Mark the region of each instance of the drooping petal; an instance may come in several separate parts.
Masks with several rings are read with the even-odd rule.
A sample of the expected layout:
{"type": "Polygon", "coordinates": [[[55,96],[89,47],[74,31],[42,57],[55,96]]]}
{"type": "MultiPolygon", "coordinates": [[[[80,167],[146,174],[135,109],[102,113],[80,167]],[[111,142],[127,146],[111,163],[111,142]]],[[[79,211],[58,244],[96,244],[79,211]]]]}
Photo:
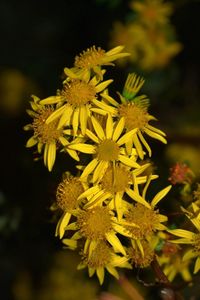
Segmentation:
{"type": "Polygon", "coordinates": [[[169,186],[165,188],[156,194],[151,203],[152,207],[155,207],[160,200],[165,197],[166,194],[168,193],[172,186],[170,184],[169,186]]]}

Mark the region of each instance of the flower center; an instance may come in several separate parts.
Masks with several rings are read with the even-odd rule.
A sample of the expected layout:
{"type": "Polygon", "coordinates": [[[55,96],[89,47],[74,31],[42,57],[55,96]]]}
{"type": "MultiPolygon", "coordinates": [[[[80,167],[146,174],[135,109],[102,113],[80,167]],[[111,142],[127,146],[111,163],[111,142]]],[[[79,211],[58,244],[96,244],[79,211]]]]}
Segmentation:
{"type": "Polygon", "coordinates": [[[102,59],[105,55],[105,50],[101,49],[100,47],[96,48],[94,45],[93,47],[89,48],[81,54],[80,55],[75,57],[75,61],[74,65],[79,68],[86,69],[92,68],[101,64],[102,60],[102,59]]]}
{"type": "Polygon", "coordinates": [[[200,251],[200,234],[196,234],[193,242],[194,244],[194,251],[198,253],[199,255],[200,251]]]}
{"type": "Polygon", "coordinates": [[[84,191],[83,187],[81,183],[78,178],[74,177],[70,177],[65,179],[58,185],[56,196],[57,203],[60,208],[64,211],[70,211],[76,208],[78,203],[77,199],[84,191]]]}
{"type": "Polygon", "coordinates": [[[77,223],[83,236],[91,240],[100,240],[105,239],[105,234],[112,230],[112,226],[111,221],[111,217],[109,213],[109,210],[105,207],[104,207],[97,206],[89,210],[81,212],[79,216],[78,217],[77,223]]]}
{"type": "Polygon", "coordinates": [[[104,267],[110,262],[111,258],[111,251],[108,245],[104,242],[99,242],[96,247],[93,251],[90,257],[85,257],[84,261],[89,267],[93,268],[104,267]]]}
{"type": "Polygon", "coordinates": [[[145,238],[149,236],[155,231],[158,224],[159,224],[159,220],[158,211],[154,211],[146,207],[141,204],[138,203],[133,207],[125,214],[125,221],[131,224],[134,223],[140,227],[136,227],[125,225],[126,229],[132,234],[134,238],[138,238],[140,239],[145,238]]]}
{"type": "Polygon", "coordinates": [[[125,168],[118,166],[116,166],[114,170],[113,167],[109,167],[106,172],[101,181],[101,185],[103,189],[107,192],[111,192],[113,194],[119,192],[125,192],[125,191],[129,184],[130,174],[125,168]]]}
{"type": "Polygon", "coordinates": [[[143,257],[141,252],[138,248],[134,248],[132,247],[128,248],[128,254],[130,258],[132,264],[136,266],[136,267],[145,268],[149,266],[153,260],[154,256],[154,251],[150,246],[148,242],[144,240],[141,241],[141,243],[144,251],[144,255],[143,257]]]}
{"type": "Polygon", "coordinates": [[[147,125],[148,121],[148,117],[149,115],[146,108],[142,106],[133,103],[130,103],[126,104],[121,104],[119,107],[119,113],[120,117],[124,117],[125,119],[125,127],[129,130],[131,130],[135,128],[141,129],[141,130],[147,125]]]}
{"type": "Polygon", "coordinates": [[[97,155],[99,160],[108,161],[113,161],[118,159],[119,151],[120,150],[118,144],[115,142],[109,139],[105,139],[107,140],[102,141],[102,143],[100,143],[97,149],[97,155]]]}
{"type": "Polygon", "coordinates": [[[67,102],[72,105],[78,106],[83,105],[91,101],[95,98],[96,92],[95,87],[83,81],[76,79],[74,80],[73,80],[69,83],[66,84],[61,92],[61,95],[65,97],[67,102]]]}
{"type": "Polygon", "coordinates": [[[40,110],[39,110],[37,115],[33,120],[32,126],[33,126],[34,133],[34,137],[39,140],[42,144],[49,144],[53,142],[58,141],[59,137],[62,136],[60,128],[59,130],[57,129],[58,121],[59,120],[55,120],[46,125],[46,122],[47,118],[52,114],[54,110],[50,107],[48,107],[40,110]]]}

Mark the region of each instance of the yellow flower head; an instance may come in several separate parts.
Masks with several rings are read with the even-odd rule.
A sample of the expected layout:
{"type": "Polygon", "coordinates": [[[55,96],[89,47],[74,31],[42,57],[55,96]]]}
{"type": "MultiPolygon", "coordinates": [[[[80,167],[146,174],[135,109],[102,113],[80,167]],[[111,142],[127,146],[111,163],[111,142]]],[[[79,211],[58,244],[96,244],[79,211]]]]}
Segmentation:
{"type": "Polygon", "coordinates": [[[96,99],[98,93],[103,91],[113,80],[104,81],[99,83],[99,79],[97,79],[95,75],[91,80],[85,81],[78,75],[74,73],[69,69],[65,68],[64,72],[68,75],[68,79],[65,82],[63,88],[57,96],[53,96],[46,98],[39,102],[42,104],[58,104],[59,106],[55,111],[46,121],[47,125],[58,118],[58,129],[64,126],[72,126],[73,130],[73,135],[75,136],[79,128],[84,136],[86,131],[88,118],[91,113],[91,108],[96,99]]]}
{"type": "Polygon", "coordinates": [[[102,241],[99,241],[96,246],[90,255],[88,254],[90,253],[83,253],[82,261],[78,267],[78,269],[82,269],[83,268],[88,267],[89,277],[93,276],[96,271],[96,273],[100,283],[101,284],[103,283],[105,274],[105,269],[113,276],[117,279],[119,279],[119,276],[116,267],[131,268],[131,266],[127,263],[128,258],[124,256],[120,256],[114,253],[112,249],[106,242],[102,241]]]}
{"type": "Polygon", "coordinates": [[[69,142],[64,138],[64,133],[62,128],[58,129],[58,122],[59,121],[55,120],[49,124],[46,123],[46,121],[54,112],[54,108],[51,106],[46,106],[39,104],[40,99],[33,95],[33,101],[30,102],[33,110],[28,110],[29,115],[33,118],[33,123],[29,124],[24,127],[25,130],[33,130],[33,135],[27,142],[26,147],[31,147],[37,145],[38,154],[44,150],[44,162],[45,166],[47,166],[49,171],[51,171],[55,162],[56,154],[56,150],[59,145],[64,144],[69,142]]]}
{"type": "Polygon", "coordinates": [[[149,267],[154,258],[155,253],[154,252],[153,248],[150,244],[150,243],[145,240],[141,240],[141,244],[144,251],[144,255],[142,254],[140,249],[138,248],[137,243],[134,248],[133,246],[128,248],[127,253],[128,251],[128,255],[131,261],[131,264],[135,266],[135,267],[144,268],[149,267]]]}
{"type": "Polygon", "coordinates": [[[149,124],[149,121],[157,119],[148,113],[149,100],[147,99],[145,95],[137,96],[136,95],[144,82],[142,78],[138,77],[134,74],[130,74],[126,82],[123,93],[120,97],[122,103],[120,104],[111,97],[105,92],[101,94],[103,98],[108,103],[96,103],[99,107],[108,111],[111,112],[110,106],[113,105],[117,108],[117,113],[119,117],[123,117],[125,122],[124,126],[127,131],[129,131],[137,128],[136,134],[132,135],[132,136],[126,144],[126,149],[129,154],[134,144],[140,158],[143,159],[144,155],[143,146],[145,147],[151,157],[151,149],[144,137],[144,133],[145,134],[166,144],[165,134],[164,132],[149,124]]]}
{"type": "MultiPolygon", "coordinates": [[[[93,134],[90,130],[86,129],[86,134],[90,140],[95,144],[85,144],[81,143],[68,146],[70,149],[79,151],[84,153],[93,154],[94,156],[93,160],[86,166],[81,176],[82,180],[84,178],[86,179],[89,174],[93,173],[93,183],[97,182],[102,178],[109,166],[119,162],[127,166],[135,168],[141,167],[136,163],[135,155],[130,158],[126,155],[123,146],[138,129],[134,129],[124,134],[123,135],[124,127],[124,118],[121,118],[115,125],[112,118],[109,114],[106,123],[106,129],[104,130],[97,120],[92,116],[91,119],[93,126],[94,130],[96,134],[93,134]]],[[[135,154],[133,148],[132,152],[135,154]]]]}
{"type": "Polygon", "coordinates": [[[113,61],[120,58],[125,57],[129,55],[129,53],[120,52],[122,51],[124,47],[122,46],[118,46],[106,52],[106,51],[99,47],[96,48],[94,45],[93,47],[89,48],[78,56],[75,57],[74,68],[72,68],[73,71],[80,74],[83,74],[84,77],[90,77],[92,73],[99,75],[101,79],[102,78],[102,74],[101,67],[105,65],[113,65],[113,61]]]}

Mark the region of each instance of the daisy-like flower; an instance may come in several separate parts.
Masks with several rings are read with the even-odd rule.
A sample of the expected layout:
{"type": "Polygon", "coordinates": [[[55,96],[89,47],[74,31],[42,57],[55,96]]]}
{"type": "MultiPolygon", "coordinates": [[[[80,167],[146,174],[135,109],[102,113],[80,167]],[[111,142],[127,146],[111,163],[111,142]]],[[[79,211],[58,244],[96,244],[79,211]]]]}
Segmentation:
{"type": "Polygon", "coordinates": [[[97,243],[97,244],[90,255],[87,254],[89,253],[83,253],[82,262],[79,264],[78,269],[82,269],[86,267],[88,267],[89,278],[90,277],[91,277],[96,273],[100,283],[101,284],[103,283],[105,274],[105,269],[113,276],[117,279],[119,279],[119,275],[116,269],[116,267],[124,268],[128,268],[131,269],[131,265],[128,262],[128,258],[125,256],[121,256],[115,253],[114,252],[107,242],[101,241],[97,243]]]}
{"type": "Polygon", "coordinates": [[[102,72],[101,67],[105,65],[114,65],[112,62],[120,58],[122,58],[130,55],[129,53],[121,52],[124,48],[124,46],[119,46],[115,47],[107,52],[100,47],[92,46],[94,47],[89,48],[78,56],[75,57],[74,68],[73,66],[72,71],[84,77],[85,78],[89,78],[93,73],[96,74],[102,79],[102,72]]]}
{"type": "Polygon", "coordinates": [[[135,266],[135,267],[144,268],[149,267],[154,258],[155,254],[154,250],[152,246],[149,242],[145,240],[141,240],[141,244],[144,251],[144,255],[142,255],[141,251],[136,244],[133,246],[128,248],[127,252],[129,257],[131,261],[131,264],[135,266]]]}
{"type": "Polygon", "coordinates": [[[138,1],[133,1],[131,4],[131,8],[138,13],[141,22],[149,26],[162,25],[163,25],[169,22],[169,18],[172,13],[172,7],[171,3],[164,3],[163,0],[146,0],[142,2],[138,1]]]}
{"type": "Polygon", "coordinates": [[[116,114],[120,117],[124,117],[126,130],[129,131],[137,128],[136,134],[132,135],[132,138],[127,141],[126,146],[127,151],[129,154],[134,144],[140,158],[142,159],[144,158],[143,145],[148,152],[149,156],[151,156],[151,149],[144,137],[144,133],[145,134],[166,144],[165,134],[164,132],[149,124],[149,121],[156,120],[154,116],[150,115],[148,112],[149,101],[145,95],[135,97],[138,92],[142,86],[144,82],[143,78],[138,77],[133,73],[128,76],[122,95],[120,95],[121,105],[105,92],[101,94],[102,98],[106,100],[99,103],[95,102],[95,104],[100,108],[111,112],[110,107],[114,105],[117,109],[116,114]]]}
{"type": "MultiPolygon", "coordinates": [[[[125,166],[121,163],[117,163],[115,167],[109,166],[107,170],[99,182],[88,189],[85,190],[83,194],[79,196],[79,200],[87,197],[88,201],[84,207],[90,207],[101,204],[105,201],[109,199],[109,205],[111,208],[116,210],[119,219],[121,219],[124,211],[123,205],[127,206],[123,200],[123,196],[129,190],[136,180],[137,184],[141,184],[147,182],[147,176],[138,176],[141,174],[151,165],[148,163],[144,165],[137,169],[132,170],[132,168],[125,166]]],[[[157,175],[152,175],[152,180],[158,177],[157,175]]]]}
{"type": "MultiPolygon", "coordinates": [[[[120,162],[125,165],[134,168],[139,168],[140,166],[136,161],[135,155],[129,158],[126,154],[123,146],[138,129],[134,129],[124,134],[122,134],[124,130],[124,118],[121,118],[114,127],[112,116],[108,115],[105,131],[102,127],[98,121],[92,116],[91,119],[95,133],[87,129],[86,134],[90,140],[91,140],[96,144],[88,144],[78,143],[73,145],[69,145],[69,149],[76,150],[85,153],[94,155],[94,157],[90,163],[86,166],[82,174],[81,173],[81,178],[86,180],[89,174],[93,173],[93,183],[95,183],[101,179],[110,165],[115,165],[115,163],[120,162]]],[[[133,148],[131,153],[135,154],[133,148]]]]}
{"type": "Polygon", "coordinates": [[[68,144],[68,140],[66,139],[62,128],[58,128],[58,120],[55,120],[49,124],[46,123],[46,121],[54,112],[54,108],[48,105],[46,106],[39,104],[40,100],[37,96],[33,96],[33,101],[29,101],[33,110],[27,110],[28,114],[33,118],[33,122],[25,126],[23,130],[33,130],[33,136],[26,142],[26,147],[32,147],[37,145],[37,150],[40,155],[43,150],[44,165],[51,171],[55,162],[56,156],[56,150],[59,145],[64,145],[68,144]]]}
{"type": "Polygon", "coordinates": [[[95,75],[91,80],[88,79],[87,81],[82,79],[81,76],[76,74],[69,69],[65,67],[65,72],[69,77],[65,82],[63,88],[57,96],[51,96],[45,99],[41,100],[40,104],[56,104],[59,106],[55,111],[46,121],[47,125],[48,124],[57,119],[59,119],[58,124],[58,129],[64,126],[72,126],[73,130],[73,134],[76,136],[79,126],[83,135],[84,135],[86,130],[88,117],[90,116],[90,110],[91,106],[96,99],[98,93],[102,92],[113,80],[109,80],[101,82],[95,75]]]}
{"type": "Polygon", "coordinates": [[[78,199],[80,195],[84,192],[84,187],[85,189],[84,183],[80,181],[81,180],[77,177],[73,177],[72,175],[67,174],[59,184],[57,188],[56,195],[56,201],[58,208],[60,208],[63,212],[63,213],[57,224],[56,231],[55,235],[60,237],[61,238],[63,237],[65,232],[65,228],[68,224],[73,214],[77,209],[81,203],[82,202],[78,199]]]}
{"type": "Polygon", "coordinates": [[[194,226],[197,230],[197,232],[193,232],[188,230],[182,229],[180,229],[168,230],[168,232],[175,236],[180,237],[179,239],[171,241],[171,242],[179,244],[184,244],[192,246],[185,252],[185,253],[183,257],[183,261],[192,260],[190,259],[196,258],[194,269],[194,273],[196,274],[200,269],[200,211],[199,207],[195,204],[193,205],[194,213],[196,213],[196,217],[194,217],[193,213],[189,212],[186,212],[186,216],[190,219],[194,226]]]}
{"type": "Polygon", "coordinates": [[[115,217],[113,212],[106,206],[96,206],[89,209],[81,209],[77,210],[76,214],[76,221],[72,223],[65,227],[65,231],[72,230],[76,231],[74,235],[70,238],[64,238],[63,243],[70,248],[76,248],[77,244],[80,239],[85,241],[84,246],[84,253],[90,256],[92,252],[96,247],[99,242],[103,241],[108,242],[116,253],[119,252],[123,255],[127,255],[125,249],[121,242],[117,236],[117,232],[115,229],[115,225],[117,221],[115,217]]]}
{"type": "Polygon", "coordinates": [[[140,240],[148,240],[158,231],[167,230],[166,226],[161,223],[168,221],[167,220],[167,216],[160,214],[158,209],[155,209],[156,205],[164,198],[171,188],[171,186],[166,187],[156,194],[150,203],[145,200],[146,196],[146,192],[151,180],[150,177],[145,185],[143,190],[142,197],[139,192],[137,182],[134,186],[134,190],[126,191],[130,198],[131,198],[138,203],[132,205],[128,207],[128,211],[124,212],[124,217],[120,224],[125,229],[120,233],[125,234],[135,241],[142,254],[144,255],[144,251],[140,240]],[[134,226],[131,225],[134,224],[134,226]]]}

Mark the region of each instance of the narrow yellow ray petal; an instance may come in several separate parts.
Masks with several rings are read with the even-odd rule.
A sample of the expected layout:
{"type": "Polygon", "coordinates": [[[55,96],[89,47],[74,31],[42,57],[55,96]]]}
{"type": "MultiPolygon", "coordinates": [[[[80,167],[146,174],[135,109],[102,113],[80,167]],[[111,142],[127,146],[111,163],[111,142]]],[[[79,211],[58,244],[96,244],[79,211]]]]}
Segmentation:
{"type": "Polygon", "coordinates": [[[90,267],[88,267],[88,273],[89,277],[92,277],[94,275],[95,271],[95,269],[90,267]]]}
{"type": "Polygon", "coordinates": [[[91,240],[89,244],[88,250],[88,254],[89,258],[91,257],[92,253],[95,249],[97,245],[97,241],[95,240],[91,240]]]}
{"type": "Polygon", "coordinates": [[[102,97],[102,98],[106,99],[109,103],[116,107],[120,106],[119,105],[119,103],[106,93],[104,92],[100,94],[102,97]]]}
{"type": "Polygon", "coordinates": [[[127,190],[126,188],[126,193],[135,201],[142,204],[148,208],[151,209],[151,207],[149,203],[137,193],[134,191],[128,188],[127,190]]]}
{"type": "Polygon", "coordinates": [[[119,279],[119,275],[117,271],[113,266],[109,265],[107,265],[106,268],[109,273],[117,279],[119,279]]]}
{"type": "Polygon", "coordinates": [[[142,245],[140,241],[141,240],[136,240],[136,243],[143,257],[144,257],[144,250],[142,245]]]}
{"type": "Polygon", "coordinates": [[[123,143],[124,144],[129,141],[131,137],[135,134],[136,134],[136,133],[138,129],[136,128],[132,130],[123,135],[117,142],[117,143],[120,147],[123,143]]]}
{"type": "Polygon", "coordinates": [[[112,107],[113,106],[110,106],[106,104],[101,101],[97,100],[93,100],[92,102],[98,107],[110,113],[111,113],[112,116],[116,116],[117,114],[117,109],[112,107]]]}
{"type": "Polygon", "coordinates": [[[141,159],[143,160],[144,156],[144,153],[140,142],[137,136],[137,134],[134,135],[132,140],[137,151],[140,158],[141,159]]]}
{"type": "Polygon", "coordinates": [[[193,232],[187,230],[181,229],[175,229],[171,230],[166,230],[173,235],[180,237],[182,237],[189,240],[192,240],[195,235],[193,232]]]}
{"type": "Polygon", "coordinates": [[[118,46],[117,46],[106,52],[106,56],[112,56],[120,52],[124,49],[125,46],[121,45],[120,45],[118,46]]]}
{"type": "Polygon", "coordinates": [[[32,147],[37,144],[38,140],[37,142],[37,138],[36,140],[32,135],[31,139],[30,137],[26,144],[26,146],[27,148],[32,147]]]}
{"type": "Polygon", "coordinates": [[[79,115],[80,111],[79,107],[77,107],[74,112],[72,118],[72,123],[74,137],[77,133],[79,122],[79,115]]]}
{"type": "Polygon", "coordinates": [[[160,135],[166,136],[166,134],[164,132],[157,128],[148,124],[147,127],[148,128],[152,131],[153,131],[159,134],[160,135]]]}
{"type": "Polygon", "coordinates": [[[62,106],[56,110],[47,118],[46,123],[48,124],[56,119],[61,116],[64,111],[65,111],[67,104],[66,104],[62,106]]]}
{"type": "Polygon", "coordinates": [[[104,273],[105,275],[104,268],[103,267],[99,267],[96,269],[96,273],[100,283],[100,285],[102,285],[104,280],[104,273]]]}
{"type": "Polygon", "coordinates": [[[85,135],[87,124],[87,120],[88,116],[87,114],[87,110],[86,110],[84,105],[83,104],[80,108],[80,122],[81,132],[84,136],[85,135]]]}
{"type": "Polygon", "coordinates": [[[72,70],[66,67],[64,69],[64,73],[69,77],[72,79],[77,79],[78,77],[72,70]]]}
{"type": "Polygon", "coordinates": [[[113,140],[116,141],[118,140],[122,133],[124,129],[125,122],[125,118],[123,117],[121,117],[119,121],[120,122],[118,122],[113,134],[113,140]]]}
{"type": "Polygon", "coordinates": [[[77,248],[77,240],[67,239],[63,239],[62,241],[64,245],[66,245],[69,249],[74,250],[77,248]]]}
{"type": "Polygon", "coordinates": [[[50,144],[49,144],[47,156],[47,160],[48,170],[51,171],[55,162],[56,154],[56,144],[55,142],[50,144]]]}
{"type": "Polygon", "coordinates": [[[44,147],[44,151],[43,158],[44,164],[47,168],[48,162],[47,161],[48,155],[48,151],[49,145],[47,144],[46,143],[44,147]]]}
{"type": "Polygon", "coordinates": [[[67,152],[74,160],[79,161],[80,161],[80,159],[78,155],[75,150],[72,150],[67,148],[66,150],[67,152]]]}
{"type": "Polygon", "coordinates": [[[109,113],[108,112],[102,109],[98,108],[91,108],[90,111],[101,115],[105,116],[109,113]]]}
{"type": "Polygon", "coordinates": [[[66,108],[63,113],[59,121],[58,126],[57,128],[59,129],[63,127],[64,126],[65,126],[69,125],[71,117],[73,111],[71,105],[70,106],[66,106],[66,108]]]}
{"type": "Polygon", "coordinates": [[[187,251],[186,252],[183,256],[183,261],[191,260],[192,259],[197,256],[197,253],[194,252],[193,249],[190,249],[187,251]]]}
{"type": "Polygon", "coordinates": [[[136,162],[129,158],[125,156],[121,155],[119,155],[118,158],[122,163],[130,167],[139,168],[140,168],[140,165],[136,163],[136,162]]]}
{"type": "Polygon", "coordinates": [[[140,140],[148,152],[149,156],[150,158],[152,154],[152,153],[151,149],[145,139],[140,130],[138,132],[138,136],[140,140]]]}
{"type": "Polygon", "coordinates": [[[80,177],[80,178],[84,179],[86,177],[90,174],[91,174],[93,170],[94,170],[98,163],[98,160],[97,159],[93,159],[85,168],[83,172],[80,177]]]}
{"type": "Polygon", "coordinates": [[[149,135],[149,136],[158,140],[159,140],[165,144],[167,144],[167,140],[161,135],[159,135],[159,134],[152,131],[146,127],[145,126],[144,131],[145,133],[149,135]]]}
{"type": "Polygon", "coordinates": [[[97,186],[98,185],[94,186],[88,189],[81,194],[78,198],[78,200],[85,198],[87,198],[87,197],[95,194],[99,191],[99,187],[97,186]]]}
{"type": "Polygon", "coordinates": [[[113,233],[107,233],[106,236],[106,238],[108,241],[113,247],[114,251],[122,253],[124,255],[126,255],[125,249],[124,248],[117,236],[113,233]]]}
{"type": "Polygon", "coordinates": [[[99,140],[97,136],[88,129],[86,129],[86,134],[90,139],[96,143],[99,143],[99,140]]]}
{"type": "Polygon", "coordinates": [[[196,274],[200,269],[200,256],[198,256],[196,260],[194,270],[194,274],[196,274]]]}
{"type": "Polygon", "coordinates": [[[50,96],[40,101],[40,103],[41,105],[52,104],[58,103],[63,101],[63,99],[64,101],[63,96],[50,96]]]}
{"type": "Polygon", "coordinates": [[[55,235],[59,236],[60,239],[62,239],[64,235],[66,226],[67,226],[71,217],[71,214],[67,212],[65,213],[64,213],[60,220],[60,222],[58,224],[56,231],[57,234],[55,235]]]}
{"type": "Polygon", "coordinates": [[[70,149],[82,152],[83,153],[89,154],[93,154],[96,153],[96,147],[92,145],[82,143],[79,143],[75,144],[69,144],[68,147],[70,149]]]}
{"type": "Polygon", "coordinates": [[[95,87],[95,89],[97,93],[101,92],[109,85],[114,81],[111,79],[108,80],[104,81],[99,84],[95,87]]]}
{"type": "Polygon", "coordinates": [[[108,164],[110,164],[106,161],[100,161],[94,172],[93,179],[93,183],[98,182],[99,182],[105,173],[108,167],[108,164]]]}
{"type": "Polygon", "coordinates": [[[92,116],[91,119],[94,129],[97,135],[100,140],[104,140],[105,138],[104,130],[103,129],[99,122],[92,116]]]}
{"type": "Polygon", "coordinates": [[[155,207],[160,200],[165,197],[167,193],[168,193],[172,186],[170,185],[168,186],[156,194],[154,198],[152,199],[151,204],[152,207],[155,207]]]}
{"type": "Polygon", "coordinates": [[[107,139],[111,139],[113,134],[113,120],[110,114],[108,114],[106,125],[106,137],[107,139]]]}

